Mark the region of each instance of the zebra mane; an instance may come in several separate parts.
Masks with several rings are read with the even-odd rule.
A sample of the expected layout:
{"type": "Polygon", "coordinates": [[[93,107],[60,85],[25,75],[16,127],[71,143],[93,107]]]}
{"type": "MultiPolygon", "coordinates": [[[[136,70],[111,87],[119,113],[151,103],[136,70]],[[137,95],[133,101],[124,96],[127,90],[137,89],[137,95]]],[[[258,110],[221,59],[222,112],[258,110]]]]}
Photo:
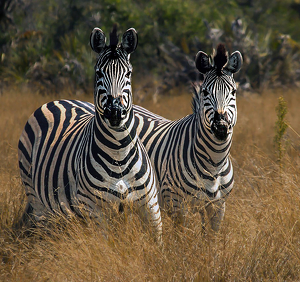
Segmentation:
{"type": "Polygon", "coordinates": [[[116,22],[113,26],[113,28],[110,34],[110,43],[109,47],[111,48],[113,57],[116,57],[117,56],[116,49],[118,45],[118,40],[119,42],[117,32],[117,25],[116,22]]]}
{"type": "Polygon", "coordinates": [[[200,97],[201,87],[200,83],[195,83],[194,81],[191,86],[193,94],[192,103],[192,107],[193,113],[197,113],[199,111],[200,107],[200,97]]]}
{"type": "Polygon", "coordinates": [[[214,57],[214,64],[216,68],[217,72],[218,77],[219,76],[221,75],[221,71],[226,64],[227,64],[228,60],[228,54],[224,45],[225,44],[219,43],[217,47],[217,52],[215,56],[214,57]]]}

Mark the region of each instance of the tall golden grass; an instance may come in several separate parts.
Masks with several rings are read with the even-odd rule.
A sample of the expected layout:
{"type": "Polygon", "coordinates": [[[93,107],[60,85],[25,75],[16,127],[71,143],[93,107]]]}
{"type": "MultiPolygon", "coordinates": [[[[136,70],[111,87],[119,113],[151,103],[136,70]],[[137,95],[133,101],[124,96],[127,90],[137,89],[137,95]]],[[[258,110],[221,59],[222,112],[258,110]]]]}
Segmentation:
{"type": "MultiPolygon", "coordinates": [[[[19,219],[24,209],[26,200],[19,176],[17,157],[17,142],[27,119],[34,110],[45,102],[60,98],[73,98],[68,94],[62,93],[55,96],[43,96],[36,93],[11,89],[4,92],[0,100],[0,281],[295,281],[300,280],[300,189],[299,185],[300,167],[300,95],[299,91],[265,92],[261,95],[255,94],[238,97],[238,122],[235,128],[232,155],[235,173],[235,188],[228,198],[225,217],[220,232],[216,234],[203,234],[201,227],[201,217],[197,214],[189,214],[187,226],[175,227],[169,216],[163,213],[163,248],[155,244],[150,234],[140,223],[134,214],[126,221],[122,216],[111,218],[104,237],[102,228],[89,219],[84,223],[75,217],[66,219],[53,216],[52,227],[33,230],[30,235],[22,230],[16,230],[12,227],[19,219]],[[290,126],[286,134],[286,149],[282,169],[277,162],[273,144],[276,115],[275,109],[280,95],[287,101],[288,111],[287,120],[290,126]]],[[[191,95],[186,93],[181,95],[170,97],[160,97],[156,104],[150,99],[141,103],[145,107],[168,118],[175,119],[191,113],[191,95]]],[[[92,96],[75,98],[92,101],[92,96]]]]}

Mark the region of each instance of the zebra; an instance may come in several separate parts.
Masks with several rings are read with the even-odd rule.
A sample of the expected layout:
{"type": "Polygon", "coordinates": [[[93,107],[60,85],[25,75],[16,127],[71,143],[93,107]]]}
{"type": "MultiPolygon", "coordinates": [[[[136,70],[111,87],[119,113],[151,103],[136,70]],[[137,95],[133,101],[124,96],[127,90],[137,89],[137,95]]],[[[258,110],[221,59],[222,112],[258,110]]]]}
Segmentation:
{"type": "Polygon", "coordinates": [[[133,28],[128,29],[122,36],[122,42],[118,44],[117,28],[115,25],[110,35],[110,45],[106,45],[106,36],[100,28],[94,28],[90,36],[91,49],[99,55],[95,67],[94,94],[94,104],[75,100],[58,100],[44,104],[30,116],[21,135],[18,146],[19,165],[21,177],[28,200],[24,215],[34,222],[44,221],[48,214],[59,213],[65,215],[75,214],[81,217],[87,215],[100,220],[105,217],[104,208],[114,206],[121,211],[129,205],[137,209],[141,216],[153,226],[157,237],[161,238],[162,224],[155,177],[151,162],[143,145],[137,135],[132,104],[131,78],[132,68],[129,59],[132,52],[136,49],[138,42],[137,31],[133,28]]]}
{"type": "Polygon", "coordinates": [[[193,85],[194,94],[192,102],[193,113],[180,119],[171,121],[153,113],[139,106],[134,105],[136,123],[138,124],[138,134],[147,150],[155,170],[159,188],[159,199],[160,205],[170,211],[172,215],[180,221],[184,220],[188,208],[195,212],[198,210],[202,215],[203,225],[205,229],[205,213],[208,217],[212,230],[218,231],[225,212],[225,199],[232,189],[234,183],[232,163],[229,156],[232,140],[233,129],[237,119],[236,94],[237,87],[232,74],[239,71],[242,65],[242,57],[239,51],[233,52],[230,57],[223,44],[218,44],[217,52],[210,56],[200,50],[196,56],[195,61],[197,69],[205,76],[202,85],[193,85]]]}

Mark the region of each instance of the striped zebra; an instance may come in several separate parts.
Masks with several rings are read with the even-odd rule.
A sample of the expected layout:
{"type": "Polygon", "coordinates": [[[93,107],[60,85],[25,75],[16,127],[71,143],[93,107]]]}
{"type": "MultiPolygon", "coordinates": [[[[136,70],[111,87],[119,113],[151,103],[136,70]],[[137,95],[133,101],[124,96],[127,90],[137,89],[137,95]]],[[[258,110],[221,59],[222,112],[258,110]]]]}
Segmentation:
{"type": "Polygon", "coordinates": [[[131,81],[132,66],[129,61],[131,53],[136,49],[138,40],[136,31],[132,28],[127,30],[123,35],[121,44],[118,43],[116,25],[110,35],[110,45],[106,46],[106,38],[102,30],[95,27],[90,36],[90,44],[92,49],[99,54],[95,68],[94,97],[94,104],[73,100],[64,100],[54,101],[43,105],[33,113],[27,122],[19,140],[19,164],[22,182],[24,183],[28,201],[24,216],[35,221],[42,221],[50,213],[58,212],[67,215],[74,212],[80,216],[87,215],[100,220],[105,217],[104,208],[114,206],[123,211],[124,205],[131,205],[136,208],[143,218],[153,225],[160,239],[162,229],[162,225],[156,185],[155,176],[150,160],[144,147],[137,135],[132,104],[131,81]]]}
{"type": "Polygon", "coordinates": [[[205,223],[204,216],[207,215],[213,230],[218,231],[225,212],[225,199],[233,187],[233,169],[229,155],[232,142],[233,128],[237,119],[236,96],[236,84],[232,75],[240,70],[242,63],[242,56],[237,50],[229,57],[223,44],[219,44],[215,55],[211,57],[201,51],[197,54],[195,62],[197,68],[204,76],[203,84],[199,87],[194,86],[194,95],[192,103],[193,113],[179,120],[171,121],[152,113],[141,107],[134,106],[135,116],[138,127],[138,134],[147,150],[156,173],[160,194],[159,198],[160,204],[170,210],[176,218],[183,219],[188,207],[199,211],[203,216],[203,224],[205,223]]]}

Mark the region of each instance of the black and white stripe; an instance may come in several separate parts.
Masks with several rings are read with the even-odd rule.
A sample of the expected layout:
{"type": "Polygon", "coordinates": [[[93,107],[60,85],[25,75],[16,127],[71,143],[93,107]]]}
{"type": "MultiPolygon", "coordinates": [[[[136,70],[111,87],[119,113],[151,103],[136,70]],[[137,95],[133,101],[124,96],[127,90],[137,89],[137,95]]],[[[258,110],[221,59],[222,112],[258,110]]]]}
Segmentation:
{"type": "Polygon", "coordinates": [[[132,67],[129,61],[130,54],[135,50],[137,43],[137,34],[133,28],[124,33],[122,43],[119,45],[115,29],[112,33],[109,47],[105,43],[105,34],[96,27],[91,34],[91,48],[99,54],[95,69],[95,88],[94,96],[95,106],[91,103],[72,100],[64,100],[56,101],[45,104],[34,112],[26,124],[19,141],[19,165],[22,180],[25,186],[28,203],[25,213],[30,214],[33,220],[42,221],[49,212],[59,212],[67,215],[73,212],[79,215],[86,213],[101,220],[104,215],[103,208],[114,204],[121,209],[127,204],[137,207],[141,215],[155,227],[160,238],[162,225],[154,173],[147,153],[136,133],[135,121],[132,107],[131,76],[132,67]]]}
{"type": "Polygon", "coordinates": [[[179,120],[171,121],[154,114],[139,106],[134,106],[135,118],[138,125],[138,134],[147,150],[155,170],[159,184],[161,204],[170,208],[172,212],[184,214],[187,207],[200,208],[204,204],[213,229],[218,230],[225,211],[225,197],[232,190],[234,181],[232,164],[229,155],[232,142],[233,128],[237,120],[236,97],[236,85],[232,75],[240,69],[242,62],[242,58],[240,52],[235,52],[228,58],[224,45],[219,45],[213,61],[203,52],[198,53],[196,59],[196,65],[199,71],[205,74],[203,84],[195,90],[193,101],[193,113],[179,120]]]}

